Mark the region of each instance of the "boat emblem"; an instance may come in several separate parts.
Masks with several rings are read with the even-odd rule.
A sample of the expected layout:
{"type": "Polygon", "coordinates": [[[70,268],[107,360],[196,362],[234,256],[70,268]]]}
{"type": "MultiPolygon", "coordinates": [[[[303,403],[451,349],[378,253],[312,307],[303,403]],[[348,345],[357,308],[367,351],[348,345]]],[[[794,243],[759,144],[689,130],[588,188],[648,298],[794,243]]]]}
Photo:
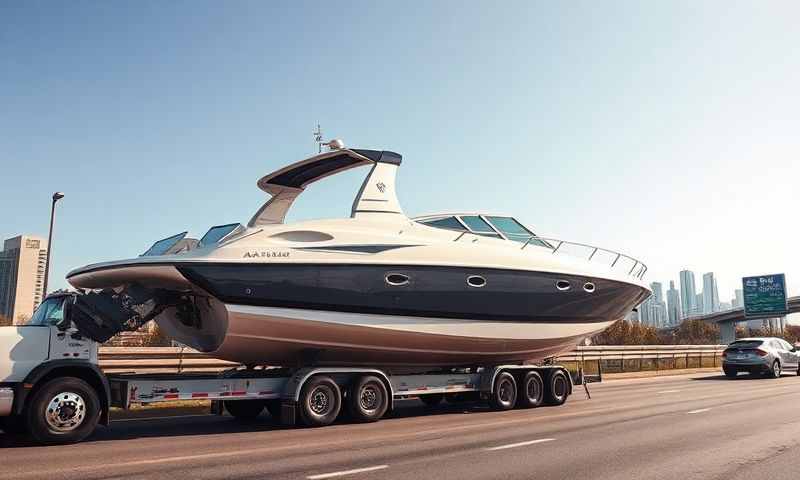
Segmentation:
{"type": "Polygon", "coordinates": [[[289,257],[290,253],[287,251],[248,251],[244,253],[243,258],[282,258],[289,257]]]}
{"type": "Polygon", "coordinates": [[[380,182],[376,184],[376,186],[381,193],[384,193],[386,188],[386,185],[382,182],[380,182]]]}

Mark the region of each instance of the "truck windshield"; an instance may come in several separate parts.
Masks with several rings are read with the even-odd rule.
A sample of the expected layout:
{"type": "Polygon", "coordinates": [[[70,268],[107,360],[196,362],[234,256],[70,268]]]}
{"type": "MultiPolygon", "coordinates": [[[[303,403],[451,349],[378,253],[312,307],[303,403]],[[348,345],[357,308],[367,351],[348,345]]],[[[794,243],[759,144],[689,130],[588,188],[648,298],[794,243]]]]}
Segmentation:
{"type": "Polygon", "coordinates": [[[63,305],[65,297],[58,297],[45,300],[36,310],[32,316],[24,325],[33,326],[49,326],[59,324],[63,319],[63,305]]]}

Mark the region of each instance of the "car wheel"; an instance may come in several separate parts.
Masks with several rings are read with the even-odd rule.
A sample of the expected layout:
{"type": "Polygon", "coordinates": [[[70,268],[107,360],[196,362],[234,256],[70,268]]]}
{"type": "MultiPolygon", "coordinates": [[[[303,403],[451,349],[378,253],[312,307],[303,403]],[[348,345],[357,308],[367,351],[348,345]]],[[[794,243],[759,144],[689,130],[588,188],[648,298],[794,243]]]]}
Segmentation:
{"type": "Polygon", "coordinates": [[[781,366],[779,361],[775,360],[772,365],[771,371],[770,372],[772,376],[772,378],[779,378],[781,375],[781,366]]]}

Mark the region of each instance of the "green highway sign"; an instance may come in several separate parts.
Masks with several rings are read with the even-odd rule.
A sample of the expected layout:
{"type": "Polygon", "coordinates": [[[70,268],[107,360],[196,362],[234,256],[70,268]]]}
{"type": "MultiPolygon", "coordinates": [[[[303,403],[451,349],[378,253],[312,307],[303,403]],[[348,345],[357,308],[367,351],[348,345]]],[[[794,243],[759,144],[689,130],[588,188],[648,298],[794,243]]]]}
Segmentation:
{"type": "Polygon", "coordinates": [[[773,274],[760,276],[744,277],[742,280],[743,286],[744,306],[745,318],[779,317],[788,313],[788,309],[784,274],[773,274]]]}

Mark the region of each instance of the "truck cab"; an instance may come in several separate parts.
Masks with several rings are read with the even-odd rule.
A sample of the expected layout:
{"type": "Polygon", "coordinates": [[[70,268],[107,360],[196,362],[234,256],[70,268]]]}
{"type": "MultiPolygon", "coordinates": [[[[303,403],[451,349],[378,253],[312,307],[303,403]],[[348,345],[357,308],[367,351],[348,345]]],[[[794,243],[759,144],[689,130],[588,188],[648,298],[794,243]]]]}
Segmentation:
{"type": "Polygon", "coordinates": [[[100,419],[107,423],[108,389],[107,381],[97,365],[98,344],[82,336],[69,320],[68,310],[75,294],[65,292],[49,295],[28,321],[21,325],[0,327],[0,429],[7,431],[28,430],[36,439],[46,443],[70,442],[91,432],[100,419]]]}

